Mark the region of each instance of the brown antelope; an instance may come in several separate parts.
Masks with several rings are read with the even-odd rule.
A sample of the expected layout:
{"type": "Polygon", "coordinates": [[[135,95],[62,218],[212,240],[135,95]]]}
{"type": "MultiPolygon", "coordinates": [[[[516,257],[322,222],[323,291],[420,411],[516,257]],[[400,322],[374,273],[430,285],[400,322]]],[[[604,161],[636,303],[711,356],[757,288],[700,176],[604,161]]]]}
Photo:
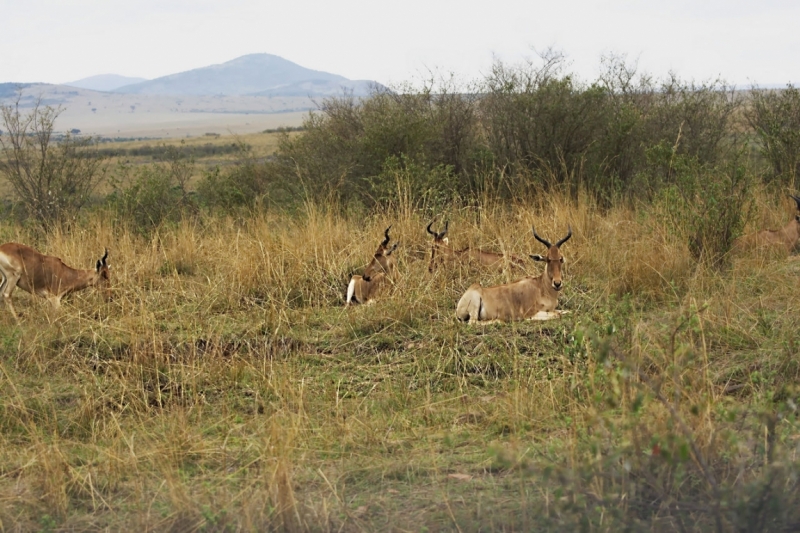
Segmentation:
{"type": "Polygon", "coordinates": [[[800,240],[800,197],[792,195],[790,195],[797,205],[797,215],[781,229],[775,230],[764,230],[746,235],[738,238],[734,243],[734,249],[741,251],[756,249],[782,249],[789,253],[796,249],[800,240]]]}
{"type": "MultiPolygon", "coordinates": [[[[453,250],[449,245],[449,241],[446,235],[448,230],[449,220],[445,224],[445,230],[439,233],[432,230],[433,221],[426,228],[428,233],[432,235],[434,239],[431,251],[431,259],[429,265],[429,272],[433,272],[436,268],[437,264],[446,260],[461,263],[466,263],[470,262],[485,267],[492,267],[501,269],[505,267],[505,256],[501,253],[489,252],[468,247],[461,250],[453,250]]],[[[513,256],[509,256],[508,261],[510,265],[522,268],[525,268],[525,262],[520,258],[513,256]]]]}
{"type": "Polygon", "coordinates": [[[390,249],[388,245],[390,240],[389,231],[391,225],[385,229],[385,238],[381,243],[375,253],[372,260],[366,268],[363,275],[353,275],[348,286],[346,298],[346,306],[352,303],[358,303],[362,304],[374,299],[380,290],[387,282],[391,282],[395,268],[395,261],[392,255],[399,245],[396,241],[390,249]]]}
{"type": "Polygon", "coordinates": [[[527,319],[546,320],[559,317],[566,312],[555,311],[558,301],[558,296],[563,286],[562,275],[562,266],[564,259],[559,247],[572,237],[571,226],[567,235],[554,245],[542,238],[533,230],[534,237],[547,247],[547,256],[531,255],[531,259],[545,262],[545,271],[538,277],[525,277],[512,283],[483,288],[478,284],[471,285],[458,302],[456,315],[459,320],[472,322],[487,321],[507,321],[527,319]]]}
{"type": "Polygon", "coordinates": [[[61,298],[68,294],[96,285],[102,287],[105,299],[110,300],[110,288],[109,267],[107,263],[108,251],[97,261],[95,269],[82,270],[69,267],[58,257],[44,255],[30,247],[16,243],[7,243],[0,246],[0,292],[14,318],[18,320],[16,312],[11,301],[11,296],[15,288],[18,287],[32,294],[47,298],[55,308],[59,308],[61,298]]]}

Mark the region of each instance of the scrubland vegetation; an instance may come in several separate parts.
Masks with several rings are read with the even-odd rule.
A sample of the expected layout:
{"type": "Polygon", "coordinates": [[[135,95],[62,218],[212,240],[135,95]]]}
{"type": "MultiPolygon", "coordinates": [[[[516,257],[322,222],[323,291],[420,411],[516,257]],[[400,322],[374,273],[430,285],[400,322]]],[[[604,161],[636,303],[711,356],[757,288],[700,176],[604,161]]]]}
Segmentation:
{"type": "Polygon", "coordinates": [[[800,528],[797,400],[800,366],[798,256],[770,250],[731,254],[732,241],[742,233],[785,225],[796,212],[787,194],[797,192],[799,99],[797,90],[737,92],[719,82],[697,84],[639,76],[621,60],[609,59],[604,77],[588,85],[561,71],[559,57],[549,55],[541,64],[501,65],[469,91],[447,80],[359,101],[345,97],[327,100],[298,133],[285,133],[273,154],[243,147],[230,165],[208,167],[178,150],[166,150],[160,162],[103,166],[90,146],[48,145],[57,158],[40,160],[42,136],[23,135],[18,153],[6,141],[2,170],[7,180],[49,180],[58,208],[45,211],[21,195],[6,204],[0,240],[24,242],[86,269],[109,247],[114,299],[107,304],[91,290],[76,294],[59,310],[18,290],[13,297],[22,322],[0,311],[0,525],[7,530],[338,531],[408,530],[507,531],[785,531],[800,528]],[[468,326],[454,320],[455,301],[471,283],[503,283],[520,275],[455,265],[427,273],[431,240],[424,227],[433,219],[450,221],[449,241],[523,256],[543,251],[530,230],[555,240],[571,225],[574,235],[562,250],[567,259],[561,305],[571,313],[556,321],[468,326]],[[398,281],[373,305],[343,308],[347,279],[367,263],[390,223],[398,248],[398,281]],[[71,175],[59,161],[82,161],[96,172],[71,175]],[[32,162],[29,173],[15,173],[14,153],[32,162]],[[76,178],[93,192],[67,187],[76,178]]]}

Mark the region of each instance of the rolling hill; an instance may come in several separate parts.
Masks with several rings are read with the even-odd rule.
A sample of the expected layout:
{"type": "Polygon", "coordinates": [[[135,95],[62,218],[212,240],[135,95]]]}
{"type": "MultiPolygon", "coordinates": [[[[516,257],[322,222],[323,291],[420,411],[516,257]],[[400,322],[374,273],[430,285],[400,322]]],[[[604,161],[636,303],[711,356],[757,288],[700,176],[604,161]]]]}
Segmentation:
{"type": "Polygon", "coordinates": [[[80,130],[82,134],[115,137],[168,137],[196,135],[212,132],[250,133],[283,126],[299,126],[308,112],[317,108],[318,99],[348,93],[357,97],[369,94],[370,89],[382,87],[374,82],[348,79],[338,75],[306,68],[272,54],[249,54],[224,63],[143,81],[111,74],[90,77],[67,84],[21,83],[0,83],[0,104],[5,105],[18,102],[22,109],[30,109],[37,103],[62,109],[56,127],[66,130],[80,130]]]}
{"type": "Polygon", "coordinates": [[[275,55],[261,53],[242,56],[221,64],[199,68],[117,88],[114,92],[126,94],[175,95],[214,95],[237,96],[255,95],[262,96],[325,96],[341,94],[343,90],[352,91],[355,96],[367,95],[374,82],[359,80],[353,81],[338,75],[309,69],[275,55]]]}
{"type": "Polygon", "coordinates": [[[97,91],[110,92],[124,86],[147,81],[146,78],[130,77],[113,74],[103,74],[85,78],[70,82],[65,83],[62,85],[97,91]]]}

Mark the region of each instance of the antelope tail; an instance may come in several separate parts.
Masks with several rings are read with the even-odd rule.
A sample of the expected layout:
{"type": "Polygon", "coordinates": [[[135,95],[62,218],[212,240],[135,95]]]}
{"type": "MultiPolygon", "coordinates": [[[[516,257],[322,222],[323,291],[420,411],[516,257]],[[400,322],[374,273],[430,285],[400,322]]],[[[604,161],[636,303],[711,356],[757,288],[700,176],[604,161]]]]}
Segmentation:
{"type": "Polygon", "coordinates": [[[351,279],[348,286],[345,305],[348,306],[351,302],[355,292],[355,285],[356,281],[355,279],[351,279]]]}

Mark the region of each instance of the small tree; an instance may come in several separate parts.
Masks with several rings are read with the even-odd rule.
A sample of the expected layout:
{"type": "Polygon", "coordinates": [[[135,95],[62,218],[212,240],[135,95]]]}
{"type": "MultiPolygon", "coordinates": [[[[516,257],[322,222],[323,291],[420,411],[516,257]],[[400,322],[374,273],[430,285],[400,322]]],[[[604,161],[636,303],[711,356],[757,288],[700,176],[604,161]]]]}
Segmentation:
{"type": "Polygon", "coordinates": [[[746,120],[761,142],[761,152],[772,168],[774,180],[779,181],[781,185],[796,189],[799,184],[798,179],[800,172],[800,90],[789,84],[784,90],[772,90],[753,88],[751,92],[751,102],[745,113],[746,120]]]}
{"type": "Polygon", "coordinates": [[[75,216],[88,200],[91,193],[104,177],[104,168],[101,157],[91,148],[95,145],[91,139],[75,139],[68,134],[60,136],[54,132],[54,124],[62,109],[42,105],[39,99],[26,115],[20,109],[21,93],[14,104],[0,106],[4,133],[0,137],[0,173],[11,186],[15,194],[24,206],[28,216],[34,218],[45,231],[75,216]]]}

